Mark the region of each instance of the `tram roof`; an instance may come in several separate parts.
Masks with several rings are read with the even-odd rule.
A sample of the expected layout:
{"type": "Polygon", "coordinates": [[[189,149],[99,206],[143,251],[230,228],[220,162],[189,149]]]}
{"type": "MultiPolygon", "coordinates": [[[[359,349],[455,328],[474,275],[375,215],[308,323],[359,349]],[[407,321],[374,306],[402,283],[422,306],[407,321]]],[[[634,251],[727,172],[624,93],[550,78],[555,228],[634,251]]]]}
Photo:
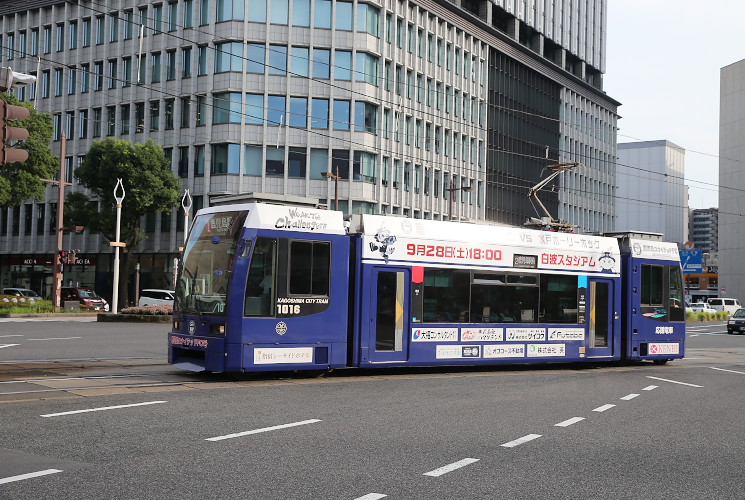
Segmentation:
{"type": "Polygon", "coordinates": [[[409,239],[422,239],[442,241],[510,245],[525,247],[562,247],[578,249],[585,248],[616,248],[614,253],[618,253],[618,244],[616,238],[601,236],[544,231],[501,224],[480,224],[427,220],[363,214],[353,217],[350,232],[374,236],[382,227],[399,237],[404,236],[409,239]]]}

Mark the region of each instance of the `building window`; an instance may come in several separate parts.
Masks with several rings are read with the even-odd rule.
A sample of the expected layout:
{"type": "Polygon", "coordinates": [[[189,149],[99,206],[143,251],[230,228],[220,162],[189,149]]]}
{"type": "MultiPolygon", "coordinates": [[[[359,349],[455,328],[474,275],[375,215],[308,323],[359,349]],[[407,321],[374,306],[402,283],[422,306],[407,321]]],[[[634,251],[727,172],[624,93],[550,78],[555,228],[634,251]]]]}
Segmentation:
{"type": "Polygon", "coordinates": [[[330,50],[326,49],[318,49],[314,48],[313,53],[313,78],[330,79],[330,50]]]}
{"type": "Polygon", "coordinates": [[[340,30],[351,31],[353,27],[353,2],[337,1],[335,2],[336,10],[336,18],[335,29],[340,30]]]}
{"type": "Polygon", "coordinates": [[[165,130],[172,130],[174,127],[174,117],[175,99],[167,99],[163,102],[165,102],[165,130]]]}
{"type": "Polygon", "coordinates": [[[116,120],[116,106],[107,106],[107,136],[115,136],[116,120]]]}
{"type": "Polygon", "coordinates": [[[244,8],[245,0],[217,0],[217,7],[216,22],[221,22],[233,20],[244,20],[244,8]]]}
{"type": "Polygon", "coordinates": [[[291,54],[291,66],[290,71],[293,76],[309,77],[309,48],[305,47],[292,47],[291,54]]]}
{"type": "MultiPolygon", "coordinates": [[[[239,42],[228,42],[215,45],[215,73],[234,71],[238,72],[242,71],[243,53],[243,44],[239,42]]],[[[249,59],[252,59],[251,46],[256,44],[249,44],[249,59]]],[[[262,67],[261,73],[263,73],[263,60],[262,67]]]]}
{"type": "Polygon", "coordinates": [[[61,96],[63,91],[63,73],[62,69],[54,69],[54,80],[55,78],[54,89],[55,89],[54,94],[56,96],[61,96]]]}
{"type": "Polygon", "coordinates": [[[355,79],[358,81],[363,81],[378,86],[378,74],[379,58],[371,54],[361,52],[357,52],[356,65],[356,75],[355,79]]]}
{"type": "Polygon", "coordinates": [[[217,144],[212,146],[211,170],[211,174],[240,174],[240,145],[236,144],[217,144]]]}
{"type": "Polygon", "coordinates": [[[95,43],[98,45],[103,44],[105,39],[105,16],[96,16],[96,32],[95,36],[96,38],[95,43]]]}
{"type": "Polygon", "coordinates": [[[289,125],[292,127],[307,128],[308,103],[307,97],[290,97],[289,125]]]}
{"type": "Polygon", "coordinates": [[[195,147],[194,170],[194,174],[197,178],[204,175],[205,159],[205,145],[199,145],[195,147]]]}
{"type": "Polygon", "coordinates": [[[189,97],[182,97],[180,100],[180,128],[189,128],[191,124],[190,121],[190,106],[191,102],[189,97]]]}
{"type": "Polygon", "coordinates": [[[118,74],[117,63],[118,63],[116,59],[108,61],[109,77],[108,89],[113,89],[117,88],[117,82],[118,74]]]}
{"type": "Polygon", "coordinates": [[[160,129],[160,101],[150,101],[150,131],[156,131],[160,129]]]}
{"type": "Polygon", "coordinates": [[[121,105],[120,111],[121,129],[121,134],[130,134],[130,125],[131,121],[130,116],[130,104],[121,105]]]}
{"type": "Polygon", "coordinates": [[[289,7],[288,4],[289,4],[288,0],[270,0],[270,9],[271,15],[270,22],[271,24],[286,25],[288,24],[289,7]]]}
{"type": "Polygon", "coordinates": [[[328,129],[329,113],[329,100],[321,98],[312,98],[312,107],[311,128],[322,129],[328,129]]]}
{"type": "Polygon", "coordinates": [[[135,132],[140,133],[144,132],[145,128],[145,102],[139,102],[135,104],[135,132]]]}
{"type": "Polygon", "coordinates": [[[379,8],[373,6],[368,4],[358,3],[357,18],[357,30],[360,32],[366,32],[379,38],[379,8]]]}
{"type": "Polygon", "coordinates": [[[78,25],[76,21],[71,21],[70,24],[69,38],[68,45],[71,50],[77,48],[78,38],[78,25]]]}
{"type": "Polygon", "coordinates": [[[293,16],[293,20],[292,22],[294,26],[310,27],[310,0],[292,0],[293,16]]]}
{"type": "Polygon", "coordinates": [[[241,106],[241,93],[232,92],[230,93],[217,93],[213,95],[213,124],[237,123],[241,123],[242,119],[241,106]]]}
{"type": "Polygon", "coordinates": [[[378,106],[370,103],[358,101],[355,104],[355,130],[377,134],[377,118],[378,106]]]}
{"type": "Polygon", "coordinates": [[[305,148],[290,147],[288,153],[288,177],[295,178],[306,178],[306,171],[307,157],[305,148]]]}
{"type": "Polygon", "coordinates": [[[256,124],[260,125],[263,124],[264,108],[264,94],[246,94],[246,112],[245,123],[250,124],[256,124]]]}
{"type": "Polygon", "coordinates": [[[352,80],[352,51],[346,51],[336,50],[334,53],[334,80],[352,80]]]}
{"type": "Polygon", "coordinates": [[[170,50],[166,52],[166,78],[168,81],[176,79],[176,50],[170,50]]]}
{"type": "Polygon", "coordinates": [[[349,130],[350,126],[350,101],[335,99],[333,106],[333,119],[334,123],[333,130],[349,130]]]}
{"type": "Polygon", "coordinates": [[[129,10],[123,12],[123,27],[124,31],[123,38],[126,40],[131,39],[133,35],[134,18],[133,11],[129,10]]]}
{"type": "Polygon", "coordinates": [[[287,46],[279,45],[269,45],[269,74],[274,75],[286,75],[287,67],[287,46]]]}
{"type": "Polygon", "coordinates": [[[198,46],[198,76],[207,75],[208,73],[207,58],[208,46],[198,46]]]}
{"type": "Polygon", "coordinates": [[[270,95],[267,99],[267,125],[282,125],[287,123],[285,116],[285,112],[286,96],[276,96],[270,95]]]}
{"type": "Polygon", "coordinates": [[[272,148],[267,148],[266,153],[266,176],[284,176],[284,148],[280,149],[272,148]]]}
{"type": "Polygon", "coordinates": [[[189,152],[189,146],[178,147],[179,151],[178,174],[181,178],[188,178],[189,152]]]}
{"type": "Polygon", "coordinates": [[[181,49],[181,54],[182,78],[190,78],[192,71],[192,65],[191,61],[192,55],[192,51],[191,47],[185,47],[181,49]]]}
{"type": "Polygon", "coordinates": [[[88,110],[79,110],[79,138],[83,139],[87,138],[88,132],[88,110]]]}
{"type": "Polygon", "coordinates": [[[331,0],[315,0],[315,5],[314,28],[322,28],[329,29],[331,28],[332,10],[332,4],[331,0]]]}
{"type": "Polygon", "coordinates": [[[248,43],[247,48],[247,72],[252,73],[264,74],[265,68],[265,46],[261,44],[248,43]]]}
{"type": "MultiPolygon", "coordinates": [[[[160,82],[161,74],[161,52],[156,52],[151,54],[151,83],[156,83],[160,82]]],[[[139,81],[145,81],[143,79],[139,81]]]]}
{"type": "Polygon", "coordinates": [[[102,108],[93,108],[93,137],[100,137],[102,129],[102,108]]]}

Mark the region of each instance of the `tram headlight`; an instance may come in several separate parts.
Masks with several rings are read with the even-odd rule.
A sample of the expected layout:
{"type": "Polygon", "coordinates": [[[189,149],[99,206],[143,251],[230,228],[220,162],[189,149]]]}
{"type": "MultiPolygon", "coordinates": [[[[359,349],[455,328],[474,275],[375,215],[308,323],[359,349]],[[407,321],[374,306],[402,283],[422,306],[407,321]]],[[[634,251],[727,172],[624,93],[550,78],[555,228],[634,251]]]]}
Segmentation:
{"type": "Polygon", "coordinates": [[[214,335],[225,335],[225,324],[212,324],[210,328],[210,333],[214,335]]]}
{"type": "Polygon", "coordinates": [[[174,321],[173,324],[173,330],[175,331],[179,331],[180,326],[180,322],[178,321],[174,321]]]}

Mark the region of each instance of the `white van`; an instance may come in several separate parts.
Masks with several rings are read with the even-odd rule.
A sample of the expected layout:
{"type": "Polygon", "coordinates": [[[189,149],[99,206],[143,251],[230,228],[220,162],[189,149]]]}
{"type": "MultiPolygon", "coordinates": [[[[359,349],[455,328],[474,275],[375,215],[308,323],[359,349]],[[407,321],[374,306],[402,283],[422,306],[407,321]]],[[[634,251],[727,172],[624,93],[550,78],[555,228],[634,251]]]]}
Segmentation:
{"type": "Polygon", "coordinates": [[[707,301],[711,307],[717,311],[727,311],[731,316],[734,312],[742,307],[739,300],[730,298],[712,298],[707,301]]]}
{"type": "Polygon", "coordinates": [[[143,289],[140,294],[138,305],[140,306],[157,305],[173,305],[175,294],[175,292],[171,290],[157,289],[143,289]]]}

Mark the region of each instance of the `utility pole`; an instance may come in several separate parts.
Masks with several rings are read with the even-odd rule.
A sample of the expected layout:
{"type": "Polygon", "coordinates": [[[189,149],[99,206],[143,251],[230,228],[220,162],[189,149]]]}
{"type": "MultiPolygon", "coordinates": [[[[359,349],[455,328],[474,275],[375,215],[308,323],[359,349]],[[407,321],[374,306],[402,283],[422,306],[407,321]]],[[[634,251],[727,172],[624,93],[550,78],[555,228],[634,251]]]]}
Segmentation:
{"type": "Polygon", "coordinates": [[[62,251],[64,226],[63,222],[64,210],[64,187],[73,185],[65,180],[65,166],[66,144],[66,137],[63,131],[61,135],[60,158],[60,166],[58,175],[58,179],[40,179],[43,181],[58,185],[58,194],[56,224],[55,234],[56,233],[55,255],[53,262],[52,303],[57,310],[61,307],[61,300],[60,293],[62,285],[63,273],[61,260],[62,251]]]}

